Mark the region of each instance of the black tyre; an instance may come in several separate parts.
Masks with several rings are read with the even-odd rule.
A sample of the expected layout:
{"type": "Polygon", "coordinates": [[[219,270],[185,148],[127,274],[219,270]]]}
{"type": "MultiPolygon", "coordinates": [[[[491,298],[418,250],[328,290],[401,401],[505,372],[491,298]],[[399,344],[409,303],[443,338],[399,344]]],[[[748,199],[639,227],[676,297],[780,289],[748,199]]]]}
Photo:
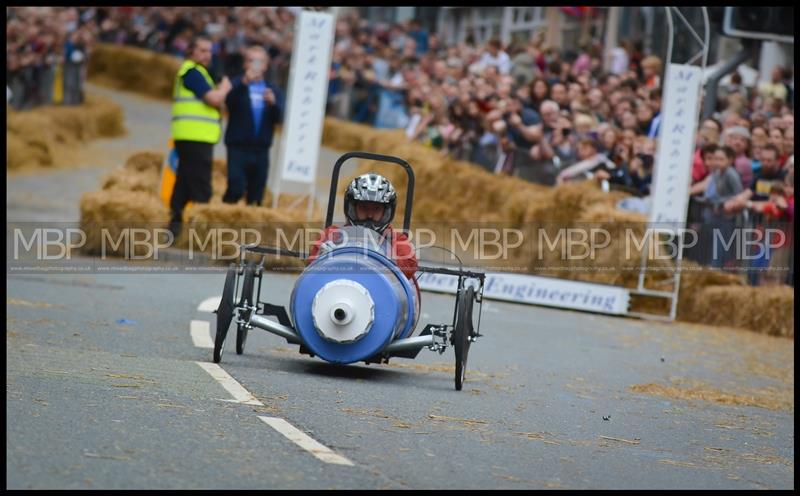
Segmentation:
{"type": "Polygon", "coordinates": [[[454,332],[454,346],[456,362],[455,365],[455,386],[456,390],[461,391],[464,383],[469,349],[473,332],[472,312],[474,295],[474,288],[470,286],[464,289],[457,301],[457,311],[456,322],[454,332]]]}
{"type": "Polygon", "coordinates": [[[227,272],[221,299],[220,304],[217,310],[217,324],[213,355],[213,363],[220,363],[229,326],[233,317],[234,307],[234,295],[236,284],[237,269],[236,264],[231,264],[227,272]]]}
{"type": "MultiPolygon", "coordinates": [[[[244,271],[241,298],[239,304],[240,307],[250,306],[253,305],[254,295],[255,269],[254,265],[248,264],[244,271]]],[[[237,324],[236,354],[243,354],[249,330],[244,324],[237,324]]],[[[244,314],[245,320],[249,320],[250,311],[249,310],[244,314]]]]}

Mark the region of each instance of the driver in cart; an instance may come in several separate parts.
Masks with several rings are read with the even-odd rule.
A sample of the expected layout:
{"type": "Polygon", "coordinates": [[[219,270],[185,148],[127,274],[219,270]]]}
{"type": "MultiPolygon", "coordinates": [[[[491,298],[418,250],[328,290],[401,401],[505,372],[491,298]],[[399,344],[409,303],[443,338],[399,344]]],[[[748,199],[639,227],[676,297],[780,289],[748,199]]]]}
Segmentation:
{"type": "MultiPolygon", "coordinates": [[[[419,268],[414,248],[405,232],[395,232],[390,224],[395,214],[397,198],[396,191],[387,178],[375,173],[368,173],[356,177],[349,185],[345,193],[344,204],[344,211],[348,226],[362,226],[376,231],[380,236],[381,242],[389,239],[391,248],[390,257],[409,280],[413,281],[419,295],[419,287],[414,276],[419,268]]],[[[320,238],[311,247],[307,261],[312,262],[320,253],[320,249],[339,241],[337,237],[339,226],[331,225],[324,230],[320,238]]]]}

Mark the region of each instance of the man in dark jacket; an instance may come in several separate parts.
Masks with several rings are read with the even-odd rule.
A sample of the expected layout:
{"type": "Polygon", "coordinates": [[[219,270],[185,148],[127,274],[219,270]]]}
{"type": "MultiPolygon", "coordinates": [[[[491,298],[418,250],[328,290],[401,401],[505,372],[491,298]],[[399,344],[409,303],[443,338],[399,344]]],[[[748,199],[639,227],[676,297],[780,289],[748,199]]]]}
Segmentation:
{"type": "Polygon", "coordinates": [[[231,89],[226,98],[229,120],[225,135],[227,154],[228,186],[223,198],[224,203],[237,203],[246,192],[246,200],[248,205],[261,205],[267,180],[269,165],[269,150],[272,143],[274,126],[283,120],[284,101],[282,93],[277,87],[264,79],[269,60],[267,53],[262,46],[251,46],[246,53],[244,75],[233,80],[231,89]]]}

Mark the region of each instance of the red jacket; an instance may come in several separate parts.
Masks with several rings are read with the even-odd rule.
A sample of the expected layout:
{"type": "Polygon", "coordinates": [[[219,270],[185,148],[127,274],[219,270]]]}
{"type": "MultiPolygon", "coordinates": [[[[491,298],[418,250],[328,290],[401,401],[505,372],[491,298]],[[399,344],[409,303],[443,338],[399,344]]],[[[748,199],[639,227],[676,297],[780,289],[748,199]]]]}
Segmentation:
{"type": "MultiPolygon", "coordinates": [[[[395,233],[391,226],[387,226],[383,236],[391,238],[392,247],[392,258],[406,277],[413,281],[418,268],[418,264],[414,248],[405,233],[395,233]]],[[[311,247],[308,258],[308,262],[315,260],[319,252],[320,244],[332,238],[332,233],[338,230],[338,226],[333,225],[326,228],[323,232],[321,237],[311,247]]]]}
{"type": "Polygon", "coordinates": [[[710,173],[704,163],[701,151],[701,148],[697,147],[693,160],[692,173],[692,184],[700,181],[706,177],[710,173]]]}

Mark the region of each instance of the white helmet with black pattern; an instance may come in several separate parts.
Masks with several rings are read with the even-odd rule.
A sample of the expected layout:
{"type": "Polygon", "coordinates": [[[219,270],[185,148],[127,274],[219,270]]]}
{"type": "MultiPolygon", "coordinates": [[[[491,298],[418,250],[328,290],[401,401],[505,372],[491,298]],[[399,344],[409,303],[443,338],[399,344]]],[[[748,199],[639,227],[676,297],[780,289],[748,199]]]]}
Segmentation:
{"type": "Polygon", "coordinates": [[[354,225],[360,225],[382,233],[394,217],[396,206],[396,191],[390,182],[384,177],[376,173],[367,173],[355,178],[347,188],[344,200],[344,212],[347,219],[354,225]],[[361,201],[385,204],[384,214],[379,221],[367,220],[358,220],[356,213],[356,203],[361,201]]]}

